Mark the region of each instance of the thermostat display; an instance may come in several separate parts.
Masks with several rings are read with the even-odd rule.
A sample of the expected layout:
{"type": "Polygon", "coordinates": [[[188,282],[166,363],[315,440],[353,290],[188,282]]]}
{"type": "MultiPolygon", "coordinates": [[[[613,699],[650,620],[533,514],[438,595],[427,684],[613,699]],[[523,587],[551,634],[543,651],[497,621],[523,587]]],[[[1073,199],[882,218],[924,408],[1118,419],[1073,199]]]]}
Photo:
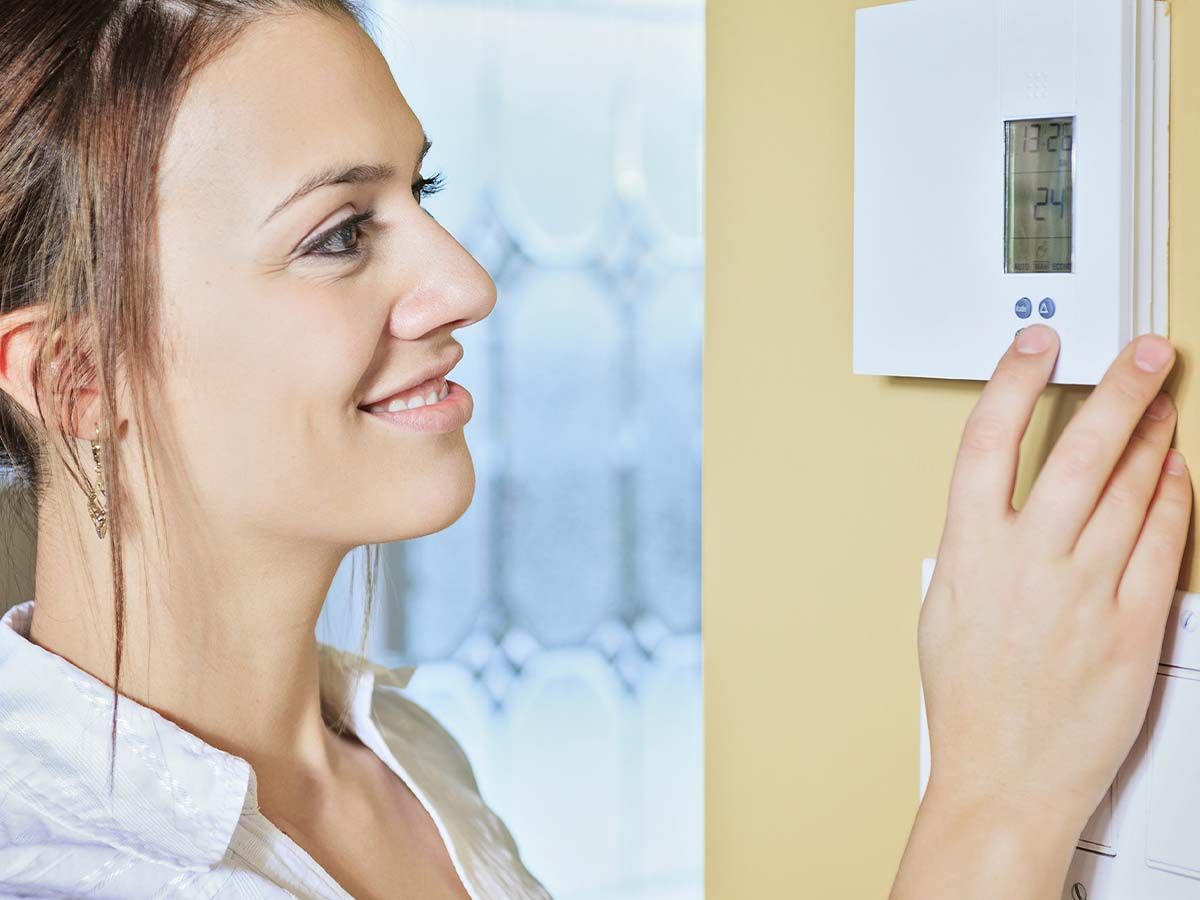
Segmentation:
{"type": "Polygon", "coordinates": [[[1072,223],[1074,164],[1074,117],[1013,120],[1005,123],[1005,273],[1068,273],[1072,271],[1072,223]]]}

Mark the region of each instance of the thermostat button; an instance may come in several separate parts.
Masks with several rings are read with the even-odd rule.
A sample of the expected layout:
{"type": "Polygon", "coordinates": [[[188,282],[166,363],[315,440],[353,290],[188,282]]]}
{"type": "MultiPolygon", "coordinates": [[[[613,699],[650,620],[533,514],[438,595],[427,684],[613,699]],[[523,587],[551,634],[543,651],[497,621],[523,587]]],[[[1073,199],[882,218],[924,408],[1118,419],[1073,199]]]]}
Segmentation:
{"type": "Polygon", "coordinates": [[[1016,302],[1015,310],[1016,314],[1019,318],[1025,319],[1030,317],[1032,313],[1032,305],[1031,301],[1028,297],[1024,297],[1016,302]]]}
{"type": "Polygon", "coordinates": [[[1048,319],[1054,316],[1056,310],[1056,306],[1053,299],[1046,297],[1040,303],[1038,309],[1039,314],[1043,319],[1048,319]]]}

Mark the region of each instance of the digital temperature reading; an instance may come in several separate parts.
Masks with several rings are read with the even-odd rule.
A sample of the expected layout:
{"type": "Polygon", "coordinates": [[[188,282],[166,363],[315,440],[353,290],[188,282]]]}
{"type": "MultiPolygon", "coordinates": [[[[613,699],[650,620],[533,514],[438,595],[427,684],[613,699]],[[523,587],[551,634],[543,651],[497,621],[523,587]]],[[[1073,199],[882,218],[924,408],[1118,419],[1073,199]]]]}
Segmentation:
{"type": "Polygon", "coordinates": [[[1006,121],[1005,214],[1005,273],[1068,273],[1072,271],[1073,250],[1072,239],[1074,154],[1073,117],[1060,118],[1006,121]]]}

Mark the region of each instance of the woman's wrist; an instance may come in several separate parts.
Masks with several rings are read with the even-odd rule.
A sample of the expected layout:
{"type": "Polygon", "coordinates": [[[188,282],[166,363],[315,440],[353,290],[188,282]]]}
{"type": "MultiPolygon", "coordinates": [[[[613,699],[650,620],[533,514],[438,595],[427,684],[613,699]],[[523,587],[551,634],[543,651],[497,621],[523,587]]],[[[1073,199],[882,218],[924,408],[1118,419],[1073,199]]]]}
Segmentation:
{"type": "Polygon", "coordinates": [[[994,820],[1036,837],[1041,841],[1074,846],[1087,820],[1087,815],[1081,815],[1074,804],[1067,803],[1060,798],[1032,790],[1023,793],[1013,789],[980,786],[977,779],[941,777],[935,768],[930,778],[922,802],[922,807],[929,803],[941,811],[969,819],[977,816],[994,820]]]}
{"type": "Polygon", "coordinates": [[[971,900],[1003,896],[1009,900],[1057,900],[1081,829],[1074,817],[1055,809],[1052,805],[1029,802],[1009,796],[965,789],[932,779],[921,803],[890,900],[971,900]]]}

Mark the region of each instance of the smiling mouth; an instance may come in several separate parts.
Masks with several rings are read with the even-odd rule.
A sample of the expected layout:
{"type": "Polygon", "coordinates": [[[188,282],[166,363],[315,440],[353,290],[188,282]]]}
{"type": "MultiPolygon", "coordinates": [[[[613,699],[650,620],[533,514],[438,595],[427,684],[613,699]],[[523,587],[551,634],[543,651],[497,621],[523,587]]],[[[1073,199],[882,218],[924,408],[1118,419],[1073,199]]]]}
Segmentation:
{"type": "Polygon", "coordinates": [[[421,384],[373,404],[359,408],[367,412],[395,412],[435,405],[446,399],[449,393],[449,388],[445,375],[430,379],[421,384]]]}
{"type": "Polygon", "coordinates": [[[463,359],[465,351],[461,344],[451,342],[449,357],[442,353],[440,361],[430,360],[430,363],[415,372],[409,373],[409,377],[425,376],[425,380],[418,383],[394,381],[409,385],[378,399],[361,403],[357,408],[371,413],[394,411],[404,411],[438,404],[445,401],[454,391],[448,387],[447,377],[463,359]]]}
{"type": "Polygon", "coordinates": [[[448,381],[443,377],[396,396],[359,409],[372,418],[405,431],[418,432],[445,433],[463,428],[472,419],[474,403],[469,391],[459,383],[448,381]],[[432,387],[440,379],[442,386],[440,390],[433,392],[432,387]],[[430,391],[424,395],[417,394],[428,387],[430,391]],[[409,403],[417,404],[419,399],[419,405],[401,405],[409,403]],[[433,403],[427,402],[432,395],[433,403]]]}

